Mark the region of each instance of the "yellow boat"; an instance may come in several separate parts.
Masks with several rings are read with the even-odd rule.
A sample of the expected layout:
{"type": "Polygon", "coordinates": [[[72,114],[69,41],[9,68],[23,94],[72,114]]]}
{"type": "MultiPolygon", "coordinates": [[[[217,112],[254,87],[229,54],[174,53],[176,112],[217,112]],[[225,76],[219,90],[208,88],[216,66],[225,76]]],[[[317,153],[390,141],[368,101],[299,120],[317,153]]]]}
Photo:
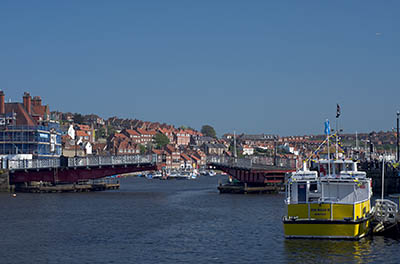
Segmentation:
{"type": "Polygon", "coordinates": [[[372,215],[372,211],[370,201],[372,195],[371,184],[371,179],[367,178],[365,172],[357,171],[357,163],[351,160],[317,160],[317,171],[308,170],[305,163],[302,170],[293,173],[287,181],[286,188],[286,194],[287,214],[283,219],[285,238],[321,238],[344,239],[359,239],[367,235],[370,230],[370,222],[372,215]]]}

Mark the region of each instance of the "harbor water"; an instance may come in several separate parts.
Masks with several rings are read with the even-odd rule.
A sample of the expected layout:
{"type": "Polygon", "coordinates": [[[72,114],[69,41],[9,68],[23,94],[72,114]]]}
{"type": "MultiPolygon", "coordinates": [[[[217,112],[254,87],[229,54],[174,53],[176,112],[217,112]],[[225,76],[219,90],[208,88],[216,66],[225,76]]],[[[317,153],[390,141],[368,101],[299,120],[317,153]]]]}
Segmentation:
{"type": "Polygon", "coordinates": [[[143,178],[129,177],[120,179],[121,186],[119,190],[101,192],[36,194],[18,193],[16,197],[6,193],[0,193],[0,263],[181,263],[400,263],[400,241],[381,237],[368,238],[358,241],[302,240],[304,239],[286,240],[283,235],[282,217],[285,213],[284,194],[250,195],[218,194],[217,188],[218,180],[225,180],[224,176],[204,177],[194,180],[150,180],[143,178]]]}

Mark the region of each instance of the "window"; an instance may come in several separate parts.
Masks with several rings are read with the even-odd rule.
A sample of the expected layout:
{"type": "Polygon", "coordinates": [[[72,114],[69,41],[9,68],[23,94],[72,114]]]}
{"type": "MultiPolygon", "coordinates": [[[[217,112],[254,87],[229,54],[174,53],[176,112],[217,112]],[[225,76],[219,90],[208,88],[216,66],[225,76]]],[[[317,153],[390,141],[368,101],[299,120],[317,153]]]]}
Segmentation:
{"type": "Polygon", "coordinates": [[[317,192],[318,190],[318,188],[317,183],[310,183],[310,187],[309,188],[310,192],[317,192]]]}
{"type": "Polygon", "coordinates": [[[298,202],[305,202],[306,200],[306,184],[299,184],[298,187],[298,202]]]}

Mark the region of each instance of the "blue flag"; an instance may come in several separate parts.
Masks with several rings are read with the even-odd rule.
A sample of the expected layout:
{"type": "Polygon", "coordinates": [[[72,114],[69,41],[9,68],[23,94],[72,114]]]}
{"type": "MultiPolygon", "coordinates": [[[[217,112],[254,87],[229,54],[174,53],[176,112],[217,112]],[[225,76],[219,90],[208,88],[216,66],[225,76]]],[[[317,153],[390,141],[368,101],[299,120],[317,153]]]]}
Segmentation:
{"type": "Polygon", "coordinates": [[[330,135],[330,129],[331,131],[330,127],[330,123],[328,119],[325,121],[325,133],[326,135],[330,135]]]}

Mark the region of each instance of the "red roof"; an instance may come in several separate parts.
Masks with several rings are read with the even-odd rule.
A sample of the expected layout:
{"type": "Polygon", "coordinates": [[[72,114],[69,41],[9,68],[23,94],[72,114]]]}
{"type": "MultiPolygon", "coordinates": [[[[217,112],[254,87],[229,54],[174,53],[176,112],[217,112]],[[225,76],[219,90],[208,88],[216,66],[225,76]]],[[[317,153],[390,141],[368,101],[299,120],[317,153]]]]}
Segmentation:
{"type": "Polygon", "coordinates": [[[114,136],[116,138],[124,139],[127,138],[126,135],[125,135],[121,133],[115,133],[114,136]]]}
{"type": "Polygon", "coordinates": [[[81,130],[77,130],[76,132],[76,136],[81,137],[89,137],[89,136],[86,132],[81,130]]]}
{"type": "Polygon", "coordinates": [[[160,155],[164,154],[164,151],[162,150],[154,149],[151,151],[155,154],[160,155]]]}
{"type": "Polygon", "coordinates": [[[190,161],[191,159],[189,156],[184,153],[182,153],[181,156],[184,160],[190,161]]]}
{"type": "Polygon", "coordinates": [[[197,161],[201,160],[201,159],[194,155],[190,155],[192,159],[193,159],[197,161]]]}
{"type": "Polygon", "coordinates": [[[156,135],[157,132],[154,130],[146,130],[137,128],[136,131],[141,135],[156,135]]]}
{"type": "Polygon", "coordinates": [[[125,131],[130,135],[134,135],[139,136],[139,133],[134,130],[130,129],[126,129],[125,131]]]}
{"type": "Polygon", "coordinates": [[[25,108],[23,104],[19,103],[5,103],[5,112],[8,113],[12,113],[12,112],[16,113],[16,125],[23,125],[30,126],[34,126],[37,124],[35,120],[33,119],[31,115],[29,115],[25,108]]]}
{"type": "Polygon", "coordinates": [[[79,124],[76,126],[78,126],[80,130],[89,131],[91,130],[90,126],[88,125],[79,124]]]}

